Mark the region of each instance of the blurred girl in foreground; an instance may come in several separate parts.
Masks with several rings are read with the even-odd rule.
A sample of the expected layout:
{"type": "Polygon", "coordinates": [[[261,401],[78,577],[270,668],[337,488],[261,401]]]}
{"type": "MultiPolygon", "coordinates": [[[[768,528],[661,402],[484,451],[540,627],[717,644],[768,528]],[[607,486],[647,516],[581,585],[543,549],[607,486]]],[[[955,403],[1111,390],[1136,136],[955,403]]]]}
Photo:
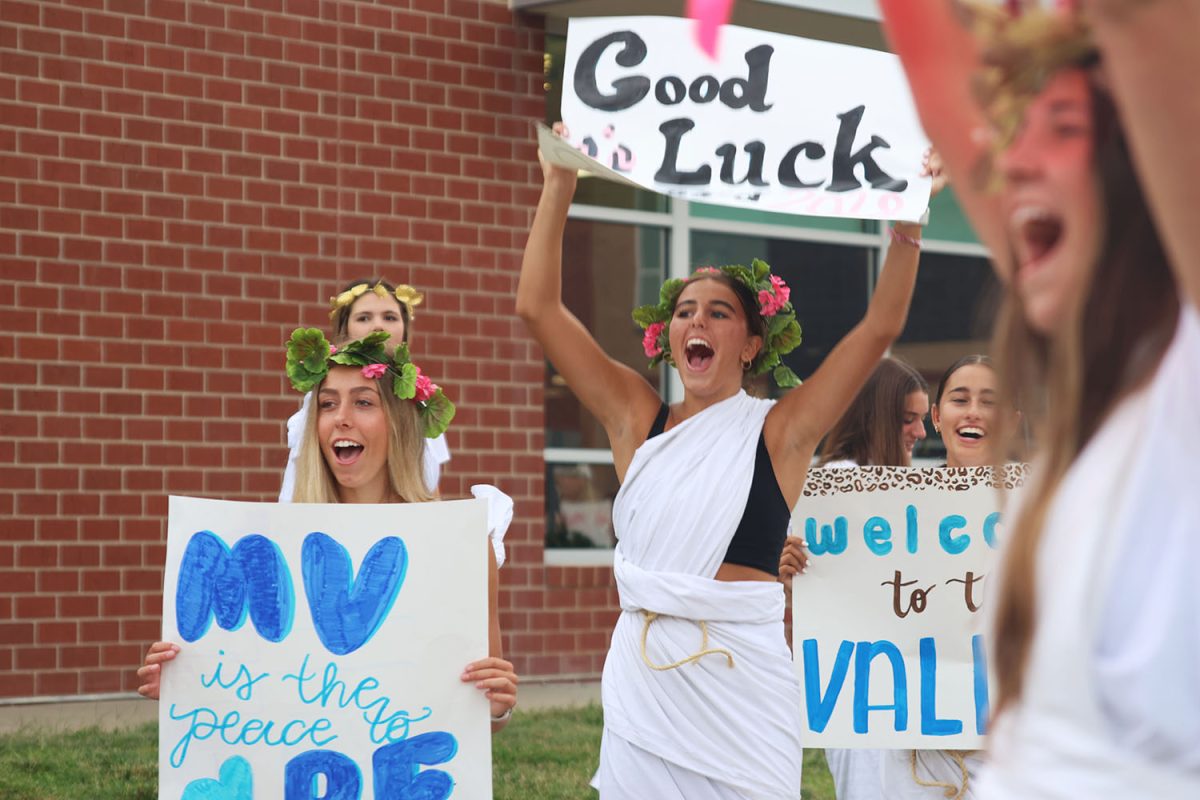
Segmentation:
{"type": "Polygon", "coordinates": [[[982,798],[1200,798],[1200,588],[1193,573],[1200,558],[1200,498],[1195,479],[1200,461],[1200,317],[1200,229],[1193,216],[1200,203],[1200,101],[1193,85],[1200,70],[1200,4],[1186,0],[1064,2],[1056,12],[975,9],[971,32],[942,0],[882,0],[889,34],[907,69],[925,128],[941,151],[972,221],[996,257],[995,267],[1008,289],[994,348],[1004,387],[1032,420],[1038,452],[1033,477],[1009,513],[1002,576],[990,604],[994,640],[990,647],[998,678],[988,765],[977,789],[982,798]]]}

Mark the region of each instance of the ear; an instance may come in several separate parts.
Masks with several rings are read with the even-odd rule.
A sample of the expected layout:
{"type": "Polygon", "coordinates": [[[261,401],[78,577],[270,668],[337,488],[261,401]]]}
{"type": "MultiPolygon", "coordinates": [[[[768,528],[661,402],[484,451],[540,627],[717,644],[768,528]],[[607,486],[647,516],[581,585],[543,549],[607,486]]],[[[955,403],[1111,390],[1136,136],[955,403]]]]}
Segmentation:
{"type": "Polygon", "coordinates": [[[933,404],[930,409],[931,420],[936,429],[940,424],[940,417],[939,408],[937,404],[933,404]]]}
{"type": "Polygon", "coordinates": [[[743,362],[752,361],[761,351],[763,347],[763,338],[757,335],[749,337],[741,353],[741,359],[743,362]]]}

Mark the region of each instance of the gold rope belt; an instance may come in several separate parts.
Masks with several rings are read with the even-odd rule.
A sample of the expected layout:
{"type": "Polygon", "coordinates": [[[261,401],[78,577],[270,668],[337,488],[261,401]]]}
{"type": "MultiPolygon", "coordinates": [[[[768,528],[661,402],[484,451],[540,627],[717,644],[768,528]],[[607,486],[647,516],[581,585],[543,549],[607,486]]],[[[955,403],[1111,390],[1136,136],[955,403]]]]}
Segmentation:
{"type": "Polygon", "coordinates": [[[960,787],[948,782],[932,781],[923,781],[917,774],[917,750],[910,750],[910,764],[913,780],[920,786],[944,789],[944,796],[949,800],[961,800],[965,795],[968,788],[969,774],[962,751],[956,751],[950,750],[944,751],[956,761],[961,771],[962,782],[960,787]]]}
{"type": "Polygon", "coordinates": [[[693,661],[697,661],[705,655],[724,655],[728,660],[728,665],[731,669],[735,665],[732,653],[726,648],[708,648],[708,630],[706,621],[699,621],[702,637],[699,651],[685,658],[666,665],[658,665],[651,662],[647,654],[647,638],[651,623],[661,615],[657,613],[648,611],[643,609],[644,625],[641,640],[641,653],[644,663],[653,670],[664,671],[676,668],[693,661]]]}

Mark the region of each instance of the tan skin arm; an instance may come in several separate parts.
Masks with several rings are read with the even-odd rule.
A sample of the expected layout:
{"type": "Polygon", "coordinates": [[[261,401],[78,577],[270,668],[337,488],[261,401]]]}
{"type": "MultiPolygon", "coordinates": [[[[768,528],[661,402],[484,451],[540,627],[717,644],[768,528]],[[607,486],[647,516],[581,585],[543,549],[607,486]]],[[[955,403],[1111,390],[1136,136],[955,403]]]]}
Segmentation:
{"type": "Polygon", "coordinates": [[[906,72],[923,127],[943,160],[947,172],[955,182],[956,199],[965,211],[981,241],[996,255],[1008,249],[1004,219],[998,196],[973,180],[974,173],[987,151],[987,133],[989,127],[971,90],[971,78],[977,71],[980,60],[975,42],[956,17],[950,0],[880,0],[886,34],[893,49],[899,56],[906,72]]]}
{"type": "MultiPolygon", "coordinates": [[[[845,411],[890,345],[903,332],[915,283],[920,254],[919,249],[905,242],[894,241],[888,249],[878,284],[863,320],[839,342],[808,381],[787,393],[769,412],[763,431],[777,481],[789,508],[794,507],[799,498],[814,453],[819,442],[845,411]]],[[[926,163],[926,172],[934,176],[933,195],[946,185],[940,160],[933,154],[926,163]]],[[[896,222],[895,227],[899,234],[915,239],[921,237],[921,226],[896,222]]]]}
{"type": "Polygon", "coordinates": [[[638,373],[608,356],[582,324],[563,304],[561,295],[562,241],[569,208],[577,180],[575,172],[548,164],[542,160],[544,185],[525,250],[517,293],[516,310],[574,394],[605,428],[611,445],[618,479],[622,480],[635,451],[642,442],[662,402],[651,385],[638,373]]]}
{"type": "Polygon", "coordinates": [[[1195,211],[1200,205],[1200,148],[1196,147],[1200,124],[1200,103],[1196,95],[1196,76],[1200,74],[1200,51],[1195,44],[1200,28],[1200,6],[1193,0],[1083,0],[1081,5],[1089,17],[1125,132],[1129,140],[1138,175],[1183,296],[1195,307],[1200,307],[1200,229],[1195,220],[1195,211]]]}
{"type": "MultiPolygon", "coordinates": [[[[475,682],[476,688],[482,690],[490,702],[490,711],[493,718],[500,716],[516,705],[519,679],[515,673],[512,663],[504,659],[499,618],[498,584],[498,566],[490,539],[486,542],[488,553],[489,657],[469,664],[463,672],[462,682],[475,682]]],[[[497,732],[507,726],[511,719],[492,722],[492,733],[497,732]]]]}

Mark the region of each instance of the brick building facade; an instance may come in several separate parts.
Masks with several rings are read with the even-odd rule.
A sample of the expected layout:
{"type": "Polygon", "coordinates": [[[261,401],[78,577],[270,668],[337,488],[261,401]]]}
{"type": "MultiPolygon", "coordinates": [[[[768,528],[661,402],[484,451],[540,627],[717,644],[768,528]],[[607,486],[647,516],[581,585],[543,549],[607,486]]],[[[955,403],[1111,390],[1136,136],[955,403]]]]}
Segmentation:
{"type": "Polygon", "coordinates": [[[501,592],[506,648],[523,676],[598,676],[617,606],[610,568],[544,566],[543,361],[515,314],[513,300],[524,239],[540,182],[529,120],[544,117],[542,24],[488,0],[1,0],[0,5],[0,431],[0,699],[131,692],[146,644],[158,638],[168,494],[244,500],[274,500],[285,460],[284,422],[298,404],[282,372],[283,342],[294,326],[327,326],[327,299],[345,280],[376,275],[413,284],[428,293],[414,326],[415,351],[459,406],[441,491],[460,497],[471,482],[496,482],[517,501],[501,592]]]}

